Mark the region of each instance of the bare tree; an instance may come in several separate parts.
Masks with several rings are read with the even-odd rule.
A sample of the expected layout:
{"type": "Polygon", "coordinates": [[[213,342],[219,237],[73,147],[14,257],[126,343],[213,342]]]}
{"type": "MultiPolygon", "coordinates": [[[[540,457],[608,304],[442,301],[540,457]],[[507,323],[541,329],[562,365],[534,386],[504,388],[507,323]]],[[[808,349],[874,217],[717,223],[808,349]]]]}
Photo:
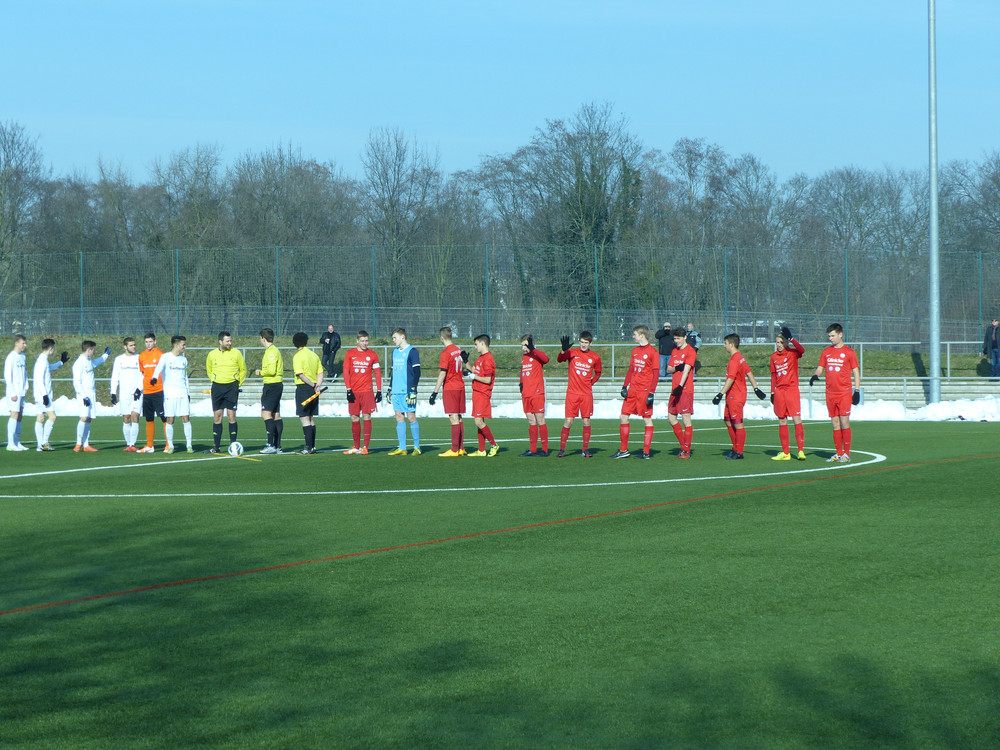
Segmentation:
{"type": "Polygon", "coordinates": [[[12,254],[22,249],[21,240],[33,206],[40,196],[42,185],[49,173],[43,165],[42,153],[37,145],[37,140],[30,137],[22,126],[14,122],[0,123],[0,293],[7,293],[8,284],[13,268],[11,261],[12,254]]]}

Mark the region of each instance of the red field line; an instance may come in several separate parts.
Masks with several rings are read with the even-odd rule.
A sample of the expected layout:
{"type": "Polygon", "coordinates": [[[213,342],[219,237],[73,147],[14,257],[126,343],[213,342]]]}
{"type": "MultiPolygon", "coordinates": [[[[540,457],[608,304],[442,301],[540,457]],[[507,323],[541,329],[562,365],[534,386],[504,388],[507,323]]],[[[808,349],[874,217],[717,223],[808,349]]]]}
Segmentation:
{"type": "Polygon", "coordinates": [[[781,489],[809,484],[917,467],[956,462],[1000,457],[997,453],[974,456],[951,458],[909,463],[798,480],[784,483],[743,489],[679,500],[673,500],[625,509],[571,518],[540,522],[501,529],[473,532],[455,536],[353,552],[310,560],[292,562],[235,572],[211,575],[139,587],[0,611],[0,616],[9,615],[125,596],[150,591],[264,573],[307,565],[329,562],[501,534],[606,518],[671,506],[781,489]]]}

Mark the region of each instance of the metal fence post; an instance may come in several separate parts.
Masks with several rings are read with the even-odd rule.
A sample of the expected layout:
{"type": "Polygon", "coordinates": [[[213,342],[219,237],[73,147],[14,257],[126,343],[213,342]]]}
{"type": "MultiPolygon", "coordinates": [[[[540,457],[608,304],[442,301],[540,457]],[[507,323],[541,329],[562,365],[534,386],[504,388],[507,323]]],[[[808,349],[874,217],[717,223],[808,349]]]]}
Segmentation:
{"type": "Polygon", "coordinates": [[[595,304],[595,336],[599,341],[600,337],[600,309],[599,286],[599,274],[598,251],[597,244],[594,242],[594,282],[595,304]]]}
{"type": "Polygon", "coordinates": [[[485,245],[485,286],[484,290],[485,296],[485,309],[486,325],[485,330],[489,335],[490,331],[490,308],[489,293],[490,279],[489,256],[489,244],[488,241],[485,245]]]}
{"type": "Polygon", "coordinates": [[[174,278],[175,290],[175,334],[180,334],[180,315],[179,292],[179,248],[175,248],[174,260],[175,280],[174,278]]]}
{"type": "Polygon", "coordinates": [[[375,246],[372,243],[371,250],[372,286],[371,286],[372,326],[371,336],[374,337],[376,334],[376,304],[375,300],[376,280],[375,246]]]}
{"type": "Polygon", "coordinates": [[[280,287],[279,264],[279,246],[275,245],[275,333],[280,332],[280,287]]]}
{"type": "Polygon", "coordinates": [[[80,307],[79,331],[81,338],[84,333],[84,264],[83,251],[81,246],[79,257],[79,285],[80,307]]]}

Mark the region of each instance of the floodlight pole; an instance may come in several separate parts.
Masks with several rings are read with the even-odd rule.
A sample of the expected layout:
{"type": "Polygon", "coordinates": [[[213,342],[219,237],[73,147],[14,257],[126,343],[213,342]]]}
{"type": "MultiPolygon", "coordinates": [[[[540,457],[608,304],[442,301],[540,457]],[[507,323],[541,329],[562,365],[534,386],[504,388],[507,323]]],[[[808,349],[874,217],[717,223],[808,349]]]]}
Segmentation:
{"type": "Polygon", "coordinates": [[[930,374],[929,403],[937,403],[941,401],[940,324],[941,317],[940,298],[940,278],[938,194],[937,101],[936,68],[936,33],[935,0],[928,0],[929,70],[929,176],[930,198],[929,215],[930,247],[929,259],[930,265],[929,274],[930,286],[929,293],[930,351],[929,366],[930,374]]]}

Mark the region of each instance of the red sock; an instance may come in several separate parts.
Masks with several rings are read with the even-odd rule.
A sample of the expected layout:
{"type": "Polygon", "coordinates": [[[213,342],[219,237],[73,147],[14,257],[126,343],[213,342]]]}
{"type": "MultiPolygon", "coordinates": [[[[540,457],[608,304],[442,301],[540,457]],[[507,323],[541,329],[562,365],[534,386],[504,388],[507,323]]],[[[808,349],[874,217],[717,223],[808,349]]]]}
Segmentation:
{"type": "Polygon", "coordinates": [[[648,454],[650,450],[654,432],[654,427],[651,425],[645,427],[644,434],[644,451],[648,454]]]}
{"type": "Polygon", "coordinates": [[[548,453],[548,429],[547,424],[543,424],[539,426],[539,432],[541,443],[541,448],[544,452],[548,453]]]}
{"type": "Polygon", "coordinates": [[[364,447],[366,450],[369,446],[370,441],[372,432],[372,424],[370,420],[363,420],[363,429],[364,447]]]}
{"type": "Polygon", "coordinates": [[[745,429],[741,428],[735,430],[735,442],[734,449],[736,453],[741,454],[743,453],[746,437],[745,429]]]}
{"type": "Polygon", "coordinates": [[[620,432],[621,442],[620,451],[625,452],[628,448],[628,443],[630,427],[628,423],[623,423],[625,424],[620,424],[620,432]]]}
{"type": "Polygon", "coordinates": [[[464,449],[464,422],[460,420],[458,427],[458,444],[456,450],[460,451],[464,449]]]}
{"type": "Polygon", "coordinates": [[[560,439],[560,450],[565,450],[568,438],[570,433],[570,429],[564,426],[561,430],[560,439]]]}
{"type": "Polygon", "coordinates": [[[492,445],[497,445],[493,435],[491,429],[485,424],[481,431],[482,434],[488,442],[492,445]]]}
{"type": "Polygon", "coordinates": [[[537,424],[529,424],[529,450],[532,452],[537,452],[538,438],[539,429],[537,424]]]}
{"type": "Polygon", "coordinates": [[[680,422],[677,422],[672,425],[673,430],[678,441],[680,446],[681,450],[684,450],[684,435],[683,428],[680,422]]]}
{"type": "Polygon", "coordinates": [[[843,449],[842,430],[838,429],[834,429],[833,434],[833,438],[837,455],[842,455],[843,449]]]}
{"type": "Polygon", "coordinates": [[[684,432],[684,450],[690,452],[693,438],[693,425],[691,426],[686,426],[684,432]]]}
{"type": "Polygon", "coordinates": [[[804,427],[802,423],[795,423],[794,428],[795,436],[799,452],[804,450],[804,427]]]}
{"type": "Polygon", "coordinates": [[[485,451],[486,441],[483,429],[478,429],[477,432],[478,441],[478,445],[479,451],[485,451]]]}
{"type": "Polygon", "coordinates": [[[779,425],[779,437],[783,454],[784,453],[789,453],[789,435],[788,424],[779,425]]]}
{"type": "Polygon", "coordinates": [[[451,425],[451,449],[453,452],[457,452],[461,449],[463,441],[462,434],[462,425],[460,423],[451,425]]]}
{"type": "Polygon", "coordinates": [[[733,450],[739,452],[737,449],[737,436],[736,431],[731,421],[725,421],[725,424],[730,437],[731,443],[733,450]]]}
{"type": "Polygon", "coordinates": [[[588,449],[591,435],[591,425],[587,425],[583,427],[583,450],[585,451],[588,449]]]}
{"type": "Polygon", "coordinates": [[[361,421],[352,421],[351,425],[352,427],[352,433],[354,448],[356,449],[360,449],[361,441],[361,421]]]}
{"type": "Polygon", "coordinates": [[[850,427],[842,429],[843,455],[850,455],[851,440],[852,436],[851,429],[850,427]]]}

